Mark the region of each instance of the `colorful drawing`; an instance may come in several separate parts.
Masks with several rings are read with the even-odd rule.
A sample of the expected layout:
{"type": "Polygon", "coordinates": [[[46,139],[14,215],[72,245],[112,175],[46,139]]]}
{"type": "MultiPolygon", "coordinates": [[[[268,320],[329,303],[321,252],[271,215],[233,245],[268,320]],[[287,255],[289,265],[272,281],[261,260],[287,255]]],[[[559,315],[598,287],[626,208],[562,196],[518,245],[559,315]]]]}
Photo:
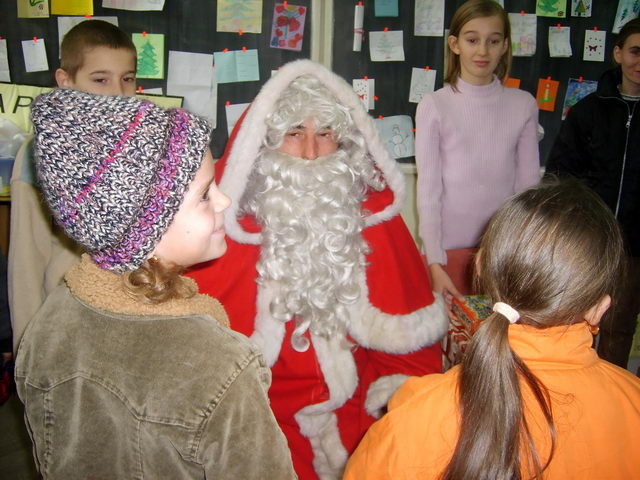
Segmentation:
{"type": "Polygon", "coordinates": [[[137,51],[137,78],[147,78],[160,79],[164,78],[164,34],[150,34],[144,33],[142,34],[133,34],[132,39],[137,51]]]}
{"type": "Polygon", "coordinates": [[[274,10],[270,46],[273,48],[285,49],[297,51],[301,51],[304,34],[304,29],[307,9],[303,6],[276,4],[274,10]]]}
{"type": "Polygon", "coordinates": [[[222,32],[236,32],[241,31],[245,33],[261,33],[262,21],[262,0],[219,0],[217,3],[217,31],[222,32]]]}
{"type": "Polygon", "coordinates": [[[376,124],[382,140],[392,157],[396,159],[410,157],[415,155],[415,143],[412,118],[407,115],[398,115],[375,119],[376,124]]]}
{"type": "Polygon", "coordinates": [[[548,44],[550,57],[572,57],[572,48],[570,42],[570,27],[559,27],[555,26],[553,27],[549,27],[548,44]]]}
{"type": "Polygon", "coordinates": [[[604,31],[590,29],[585,31],[585,40],[584,45],[583,60],[588,61],[604,61],[605,55],[606,32],[604,31]]]}
{"type": "Polygon", "coordinates": [[[592,11],[592,0],[571,0],[571,16],[578,17],[591,17],[592,11]]]}
{"type": "Polygon", "coordinates": [[[504,86],[508,88],[520,88],[521,80],[521,79],[510,77],[509,77],[504,81],[504,86]]]}
{"type": "Polygon", "coordinates": [[[536,40],[537,16],[533,14],[509,13],[509,18],[512,30],[512,44],[513,56],[533,56],[536,51],[536,40]]]}
{"type": "Polygon", "coordinates": [[[548,78],[546,79],[539,79],[536,99],[540,110],[550,111],[554,111],[559,86],[559,82],[548,78]]]}
{"type": "Polygon", "coordinates": [[[48,1],[44,0],[17,0],[18,18],[49,18],[49,5],[48,1]]]}
{"type": "Polygon", "coordinates": [[[629,21],[640,16],[640,0],[619,0],[618,7],[613,27],[612,32],[616,34],[620,32],[620,29],[629,21]]]}
{"type": "Polygon", "coordinates": [[[562,112],[562,120],[565,119],[570,109],[580,100],[596,90],[598,83],[597,81],[578,79],[570,78],[568,84],[562,112]]]}
{"type": "Polygon", "coordinates": [[[354,90],[362,102],[366,110],[371,110],[375,108],[375,79],[368,78],[366,79],[352,79],[352,85],[354,90]]]}
{"type": "Polygon", "coordinates": [[[566,4],[567,0],[537,0],[536,5],[536,15],[539,16],[551,17],[560,18],[566,17],[566,4]]]}
{"type": "Polygon", "coordinates": [[[415,5],[415,11],[414,36],[442,36],[444,25],[444,0],[416,0],[415,5]]]}

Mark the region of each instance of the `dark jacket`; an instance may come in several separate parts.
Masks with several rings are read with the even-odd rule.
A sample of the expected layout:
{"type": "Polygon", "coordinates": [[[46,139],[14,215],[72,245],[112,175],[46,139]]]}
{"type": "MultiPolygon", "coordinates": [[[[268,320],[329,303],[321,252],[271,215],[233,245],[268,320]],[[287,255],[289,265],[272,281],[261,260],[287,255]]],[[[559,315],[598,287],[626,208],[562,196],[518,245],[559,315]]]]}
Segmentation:
{"type": "Polygon", "coordinates": [[[617,87],[621,82],[621,72],[619,67],[604,73],[599,81],[597,90],[580,101],[571,109],[562,126],[550,153],[547,163],[546,172],[560,176],[569,175],[580,179],[597,192],[616,215],[624,232],[630,255],[640,256],[640,109],[637,102],[629,102],[622,99],[617,87]]]}
{"type": "Polygon", "coordinates": [[[34,448],[36,464],[44,479],[181,479],[258,479],[291,480],[295,477],[286,440],[270,410],[267,394],[271,376],[258,351],[247,338],[222,326],[219,322],[226,323],[226,315],[218,302],[202,295],[143,307],[123,293],[118,276],[89,265],[84,257],[82,265],[72,268],[65,278],[69,286],[62,285],[52,292],[25,332],[17,352],[16,379],[19,395],[25,406],[25,417],[34,448]],[[141,313],[128,313],[130,305],[141,313]]]}

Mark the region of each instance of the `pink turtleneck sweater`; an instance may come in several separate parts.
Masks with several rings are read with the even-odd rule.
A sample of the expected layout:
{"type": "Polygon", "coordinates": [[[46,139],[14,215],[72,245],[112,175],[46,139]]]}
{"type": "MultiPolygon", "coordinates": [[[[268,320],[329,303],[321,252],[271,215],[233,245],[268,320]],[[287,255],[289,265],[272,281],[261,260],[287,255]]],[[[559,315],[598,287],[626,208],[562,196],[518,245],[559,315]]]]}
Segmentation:
{"type": "Polygon", "coordinates": [[[424,244],[429,264],[447,264],[446,250],[475,247],[488,220],[506,198],[539,182],[539,157],[537,137],[538,107],[532,95],[522,90],[505,88],[496,77],[490,85],[475,86],[458,79],[456,93],[449,85],[424,97],[418,106],[416,116],[417,207],[420,221],[419,233],[424,244]]]}

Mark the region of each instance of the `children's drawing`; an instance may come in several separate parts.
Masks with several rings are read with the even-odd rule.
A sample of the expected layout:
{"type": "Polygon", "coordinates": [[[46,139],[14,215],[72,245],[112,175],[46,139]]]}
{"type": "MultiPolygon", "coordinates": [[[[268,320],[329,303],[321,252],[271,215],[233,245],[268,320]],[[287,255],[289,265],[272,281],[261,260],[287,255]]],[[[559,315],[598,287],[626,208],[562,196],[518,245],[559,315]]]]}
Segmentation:
{"type": "Polygon", "coordinates": [[[375,108],[375,102],[374,98],[375,92],[375,79],[353,79],[352,83],[354,90],[362,102],[366,110],[371,110],[375,108]]]}
{"type": "Polygon", "coordinates": [[[629,21],[640,16],[640,0],[619,0],[618,7],[612,30],[613,33],[618,34],[621,28],[629,21]]]}
{"type": "Polygon", "coordinates": [[[413,123],[411,117],[407,115],[397,115],[376,119],[376,125],[380,133],[383,142],[391,155],[396,159],[410,157],[415,155],[415,142],[413,130],[413,123]]]}
{"type": "Polygon", "coordinates": [[[570,109],[580,100],[596,90],[598,83],[597,81],[576,79],[570,77],[568,84],[562,112],[562,120],[565,119],[570,109]]]}
{"type": "Polygon", "coordinates": [[[550,57],[572,57],[572,50],[570,42],[570,27],[556,27],[549,27],[549,32],[548,41],[550,57]]]}
{"type": "Polygon", "coordinates": [[[442,36],[444,25],[444,0],[415,0],[414,33],[415,36],[442,36]]]}
{"type": "Polygon", "coordinates": [[[133,34],[132,39],[137,51],[137,72],[136,76],[139,78],[147,78],[160,79],[164,78],[164,34],[133,34]]]}
{"type": "Polygon", "coordinates": [[[364,5],[355,5],[354,16],[354,32],[353,51],[361,52],[362,43],[364,32],[363,28],[364,22],[364,5]]]}
{"type": "Polygon", "coordinates": [[[436,70],[421,68],[412,68],[411,85],[409,95],[409,102],[415,103],[419,103],[426,94],[434,91],[436,75],[436,70]]]}
{"type": "Polygon", "coordinates": [[[551,111],[551,112],[555,110],[555,105],[559,86],[559,82],[549,79],[539,79],[536,99],[540,110],[551,111]]]}
{"type": "Polygon", "coordinates": [[[376,17],[398,17],[398,0],[375,0],[374,9],[374,13],[376,17]]]}
{"type": "Polygon", "coordinates": [[[536,15],[538,16],[553,17],[557,18],[566,17],[566,4],[567,0],[536,0],[536,15]]]}
{"type": "Polygon", "coordinates": [[[49,18],[49,2],[46,0],[17,0],[18,18],[49,18]]]}
{"type": "Polygon", "coordinates": [[[592,0],[571,0],[571,16],[578,17],[591,17],[592,13],[592,0]]]}
{"type": "Polygon", "coordinates": [[[533,56],[536,51],[536,38],[537,16],[534,14],[508,13],[511,25],[512,33],[512,46],[513,56],[533,56]]]}
{"type": "Polygon", "coordinates": [[[240,30],[246,33],[261,33],[262,21],[262,0],[218,0],[217,5],[217,31],[222,32],[237,32],[240,30]]]}
{"type": "Polygon", "coordinates": [[[292,5],[276,4],[274,8],[270,46],[274,48],[293,50],[300,51],[302,47],[306,14],[307,9],[303,6],[292,5]]]}
{"type": "Polygon", "coordinates": [[[369,33],[369,44],[371,61],[404,61],[405,59],[403,45],[403,31],[378,31],[369,33]]]}
{"type": "Polygon", "coordinates": [[[89,15],[93,16],[93,0],[51,0],[51,13],[54,15],[78,15],[82,16],[89,15]]]}
{"type": "Polygon", "coordinates": [[[21,42],[22,46],[25,66],[25,71],[28,72],[45,71],[49,70],[44,39],[41,38],[36,40],[25,40],[21,42]]]}
{"type": "Polygon", "coordinates": [[[585,37],[583,57],[583,61],[604,61],[605,52],[606,31],[585,30],[585,37]]]}

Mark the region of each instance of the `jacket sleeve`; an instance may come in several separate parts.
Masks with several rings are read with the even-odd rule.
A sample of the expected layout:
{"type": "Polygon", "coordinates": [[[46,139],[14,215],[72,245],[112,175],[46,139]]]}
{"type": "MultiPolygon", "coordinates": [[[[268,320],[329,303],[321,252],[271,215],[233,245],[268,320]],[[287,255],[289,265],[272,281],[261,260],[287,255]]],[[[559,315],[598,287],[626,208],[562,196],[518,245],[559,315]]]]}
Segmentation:
{"type": "Polygon", "coordinates": [[[262,362],[262,356],[256,355],[232,382],[209,419],[203,433],[198,459],[205,467],[206,478],[226,479],[230,480],[239,479],[264,478],[288,480],[297,478],[292,465],[291,457],[285,436],[280,429],[270,408],[267,392],[270,384],[271,375],[269,370],[262,362]]]}
{"type": "Polygon", "coordinates": [[[426,96],[418,106],[416,116],[416,161],[417,173],[416,200],[419,219],[419,234],[424,246],[429,264],[435,263],[446,264],[446,254],[442,244],[442,173],[440,153],[440,121],[438,112],[430,96],[426,96]]]}
{"type": "Polygon", "coordinates": [[[539,149],[537,135],[537,131],[539,112],[537,103],[531,95],[528,95],[530,101],[528,107],[528,113],[527,120],[518,140],[517,149],[515,185],[515,191],[519,192],[529,187],[538,183],[540,179],[540,168],[539,149]]]}
{"type": "Polygon", "coordinates": [[[582,179],[587,165],[587,160],[590,156],[588,149],[589,143],[587,137],[589,129],[587,123],[589,120],[582,107],[584,106],[585,98],[571,109],[563,122],[549,154],[546,166],[546,175],[573,176],[582,179]]]}

